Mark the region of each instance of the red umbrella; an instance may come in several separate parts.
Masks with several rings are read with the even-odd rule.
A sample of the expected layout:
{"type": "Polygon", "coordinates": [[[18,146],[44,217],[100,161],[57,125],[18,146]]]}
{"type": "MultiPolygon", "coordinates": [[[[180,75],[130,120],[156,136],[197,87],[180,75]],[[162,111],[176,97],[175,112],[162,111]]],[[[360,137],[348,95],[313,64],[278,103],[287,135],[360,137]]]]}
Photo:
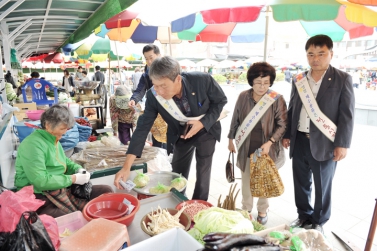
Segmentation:
{"type": "Polygon", "coordinates": [[[44,53],[46,54],[42,54],[35,56],[29,57],[29,58],[25,60],[29,62],[34,61],[44,61],[42,60],[50,54],[44,53]]]}
{"type": "Polygon", "coordinates": [[[45,57],[43,61],[46,63],[52,63],[50,62],[56,63],[60,63],[64,62],[64,59],[62,54],[60,53],[55,53],[51,54],[46,57],[45,57]]]}
{"type": "Polygon", "coordinates": [[[126,10],[124,11],[123,11],[109,19],[105,22],[106,28],[109,29],[124,27],[128,27],[130,26],[133,19],[136,19],[138,13],[133,12],[126,10]]]}
{"type": "Polygon", "coordinates": [[[377,6],[377,0],[347,0],[350,2],[356,4],[366,5],[377,6]]]}

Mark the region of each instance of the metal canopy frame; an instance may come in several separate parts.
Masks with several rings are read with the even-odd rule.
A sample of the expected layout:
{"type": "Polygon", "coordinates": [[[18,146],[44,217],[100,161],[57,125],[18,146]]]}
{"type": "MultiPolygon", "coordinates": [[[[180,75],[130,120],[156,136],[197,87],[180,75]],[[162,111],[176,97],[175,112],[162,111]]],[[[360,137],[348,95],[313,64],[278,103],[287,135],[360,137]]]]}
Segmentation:
{"type": "MultiPolygon", "coordinates": [[[[50,53],[55,51],[86,21],[102,6],[107,2],[113,0],[0,0],[0,27],[1,33],[2,51],[5,61],[9,56],[8,52],[12,47],[19,51],[17,56],[20,58],[27,54],[50,53]],[[25,51],[28,45],[30,45],[29,49],[25,51]]],[[[10,65],[6,64],[6,68],[9,69],[10,65]]]]}

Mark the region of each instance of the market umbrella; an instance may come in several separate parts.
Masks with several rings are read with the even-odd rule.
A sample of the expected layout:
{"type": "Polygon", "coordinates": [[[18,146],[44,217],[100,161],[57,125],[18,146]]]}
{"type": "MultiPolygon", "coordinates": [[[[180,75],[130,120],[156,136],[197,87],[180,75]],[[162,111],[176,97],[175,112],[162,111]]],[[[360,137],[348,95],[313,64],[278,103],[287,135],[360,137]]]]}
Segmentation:
{"type": "Polygon", "coordinates": [[[216,68],[234,68],[236,67],[236,63],[234,61],[228,60],[225,60],[221,61],[213,67],[216,68]]]}
{"type": "Polygon", "coordinates": [[[271,7],[274,20],[278,22],[285,22],[290,26],[295,25],[295,27],[290,27],[274,29],[275,33],[280,32],[286,33],[290,32],[294,35],[298,35],[304,30],[306,37],[321,34],[325,34],[331,37],[335,41],[341,41],[347,32],[351,39],[371,35],[373,34],[373,27],[377,26],[377,12],[364,6],[350,3],[345,1],[337,0],[272,0],[267,3],[267,7],[246,5],[242,7],[204,10],[172,21],[172,32],[177,32],[179,38],[185,40],[209,42],[226,42],[229,38],[234,42],[260,42],[267,39],[268,33],[268,17],[271,7]],[[266,12],[267,18],[259,14],[262,10],[266,12]],[[301,27],[296,27],[299,23],[301,27]]]}
{"type": "Polygon", "coordinates": [[[178,61],[181,67],[196,67],[196,63],[192,61],[187,59],[183,59],[183,60],[178,61]]]}
{"type": "MultiPolygon", "coordinates": [[[[169,44],[169,45],[182,42],[177,38],[177,34],[172,34],[170,30],[170,26],[160,26],[146,25],[141,22],[143,21],[135,17],[139,14],[126,10],[105,21],[107,22],[100,26],[94,31],[97,36],[103,37],[107,36],[111,40],[115,41],[126,42],[130,39],[135,43],[152,43],[157,40],[163,44],[169,44]]],[[[171,45],[170,47],[170,54],[171,52],[171,45]]]]}
{"type": "Polygon", "coordinates": [[[62,53],[57,52],[52,54],[51,54],[44,58],[43,61],[45,63],[49,63],[53,62],[54,63],[59,63],[59,64],[65,61],[64,60],[62,53]]]}
{"type": "MultiPolygon", "coordinates": [[[[229,36],[233,42],[258,42],[264,39],[264,18],[258,18],[262,8],[245,7],[206,10],[186,16],[172,22],[172,32],[178,32],[179,39],[208,42],[226,42],[229,36]],[[230,13],[228,16],[221,13],[230,13]]],[[[273,16],[276,21],[281,22],[299,21],[309,37],[318,34],[325,34],[331,37],[335,41],[341,41],[345,33],[349,31],[350,39],[365,36],[373,35],[373,27],[368,27],[363,24],[350,22],[347,18],[346,6],[338,3],[337,1],[327,0],[330,4],[325,4],[321,5],[317,3],[319,8],[301,9],[310,12],[310,15],[296,15],[294,10],[297,6],[292,6],[287,3],[283,8],[279,5],[271,5],[273,16]],[[329,9],[329,11],[321,10],[321,7],[329,9]],[[319,16],[320,10],[323,14],[319,16]]],[[[373,23],[366,21],[364,23],[373,23]]],[[[377,17],[377,12],[374,13],[377,17]]]]}
{"type": "Polygon", "coordinates": [[[217,65],[220,62],[210,59],[206,59],[202,60],[196,63],[197,66],[209,67],[217,65]]]}
{"type": "Polygon", "coordinates": [[[110,58],[116,61],[118,57],[123,58],[127,53],[127,49],[124,49],[124,47],[120,46],[118,42],[111,41],[107,38],[102,38],[98,37],[93,34],[93,35],[78,47],[72,52],[73,56],[79,59],[91,59],[94,61],[104,61],[110,57],[110,58]]]}
{"type": "Polygon", "coordinates": [[[35,55],[37,56],[32,56],[27,58],[26,61],[44,61],[42,60],[50,54],[46,53],[45,54],[35,55]]]}

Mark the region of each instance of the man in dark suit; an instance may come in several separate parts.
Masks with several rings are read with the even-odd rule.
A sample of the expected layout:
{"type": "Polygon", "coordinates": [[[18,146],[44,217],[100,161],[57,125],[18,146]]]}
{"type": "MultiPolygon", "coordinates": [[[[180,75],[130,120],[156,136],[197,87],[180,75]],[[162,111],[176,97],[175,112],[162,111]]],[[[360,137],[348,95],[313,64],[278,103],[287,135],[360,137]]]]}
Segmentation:
{"type": "Polygon", "coordinates": [[[331,140],[324,130],[310,118],[312,112],[306,110],[296,86],[298,79],[293,81],[290,101],[288,111],[288,124],[286,133],[283,139],[283,146],[290,149],[289,153],[292,160],[295,199],[298,215],[298,219],[291,223],[291,227],[302,227],[315,229],[323,233],[323,225],[329,220],[331,212],[331,198],[332,182],[335,172],[337,162],[345,158],[351,143],[354,121],[355,99],[352,84],[352,76],[329,65],[333,55],[333,42],[327,35],[316,35],[308,40],[305,47],[307,57],[311,70],[300,75],[303,79],[307,81],[320,110],[325,116],[335,124],[336,128],[335,136],[331,140]],[[314,180],[315,190],[315,199],[314,208],[311,204],[312,175],[314,180]]]}
{"type": "Polygon", "coordinates": [[[218,119],[223,108],[227,102],[227,98],[218,83],[207,73],[197,72],[181,73],[181,68],[178,62],[170,57],[163,57],[155,59],[150,68],[149,75],[153,83],[153,87],[147,93],[147,99],[144,114],[139,117],[136,129],[132,137],[127,153],[126,159],[122,169],[115,176],[114,184],[118,189],[122,189],[119,184],[119,180],[126,180],[129,175],[131,166],[136,157],[141,155],[147,135],[151,128],[154,121],[159,113],[168,124],[167,139],[167,152],[170,154],[174,145],[174,153],[172,163],[173,172],[180,173],[187,179],[188,178],[192,159],[194,151],[196,156],[196,183],[192,199],[208,200],[209,191],[211,167],[216,140],[220,142],[221,130],[221,126],[218,119]],[[171,113],[163,107],[157,98],[161,97],[174,103],[179,111],[171,113]],[[187,123],[191,128],[186,135],[182,135],[183,122],[173,115],[179,112],[188,119],[187,123]],[[194,118],[199,116],[203,117],[196,119],[194,118]]]}

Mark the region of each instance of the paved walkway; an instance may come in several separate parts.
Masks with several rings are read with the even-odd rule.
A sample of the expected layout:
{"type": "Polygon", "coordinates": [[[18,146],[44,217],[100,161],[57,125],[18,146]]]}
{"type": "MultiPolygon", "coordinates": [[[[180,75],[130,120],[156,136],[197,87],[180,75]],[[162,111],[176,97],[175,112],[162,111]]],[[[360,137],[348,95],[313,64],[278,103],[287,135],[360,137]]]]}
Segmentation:
{"type": "MultiPolygon", "coordinates": [[[[324,225],[325,234],[332,242],[335,250],[348,250],[334,236],[330,231],[335,231],[345,236],[362,250],[364,249],[377,196],[377,163],[376,165],[377,147],[377,127],[361,125],[356,124],[353,137],[352,145],[348,152],[348,156],[338,164],[336,174],[333,182],[332,215],[328,223],[324,225]]],[[[282,224],[288,224],[297,218],[294,196],[291,166],[291,161],[288,159],[284,166],[279,170],[285,186],[285,192],[281,197],[270,199],[270,203],[269,220],[265,227],[273,227],[282,224]]],[[[231,113],[228,117],[222,120],[222,141],[216,145],[216,149],[213,160],[209,202],[216,205],[221,194],[223,199],[228,193],[230,185],[225,178],[225,164],[228,158],[227,139],[231,118],[231,113]]],[[[239,92],[233,87],[225,86],[224,89],[229,100],[227,106],[228,110],[232,111],[239,92]]],[[[192,195],[195,181],[195,160],[192,165],[187,192],[189,199],[192,195]]],[[[241,208],[241,196],[238,196],[236,207],[241,208]]],[[[373,250],[377,251],[377,236],[373,246],[373,250]]],[[[236,168],[236,177],[241,177],[238,168],[236,168]]],[[[257,217],[257,210],[253,209],[253,216],[257,217]]],[[[241,187],[240,180],[237,180],[237,188],[241,187]]]]}

